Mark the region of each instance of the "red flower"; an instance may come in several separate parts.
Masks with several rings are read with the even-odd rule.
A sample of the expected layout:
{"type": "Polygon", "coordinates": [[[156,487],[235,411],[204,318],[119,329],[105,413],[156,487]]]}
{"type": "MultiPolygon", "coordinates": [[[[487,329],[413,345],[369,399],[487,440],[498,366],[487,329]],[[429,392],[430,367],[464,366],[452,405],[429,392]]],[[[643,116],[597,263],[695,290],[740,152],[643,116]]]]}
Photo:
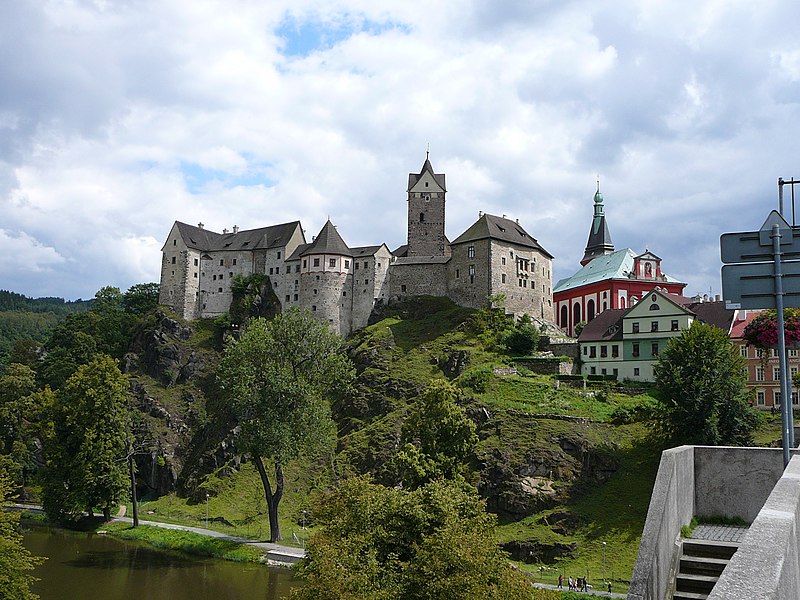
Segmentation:
{"type": "MultiPolygon", "coordinates": [[[[767,310],[756,316],[745,328],[743,336],[748,346],[753,346],[763,349],[772,349],[778,347],[777,310],[767,310]]],[[[788,308],[784,311],[785,347],[797,347],[800,343],[800,309],[788,308]]]]}

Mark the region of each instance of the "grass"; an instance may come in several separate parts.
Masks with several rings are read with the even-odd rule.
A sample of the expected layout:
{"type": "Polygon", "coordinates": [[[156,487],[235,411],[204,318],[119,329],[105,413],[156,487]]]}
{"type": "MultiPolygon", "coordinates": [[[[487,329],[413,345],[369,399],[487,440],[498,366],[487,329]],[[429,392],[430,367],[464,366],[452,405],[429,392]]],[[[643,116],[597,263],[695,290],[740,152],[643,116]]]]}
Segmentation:
{"type": "Polygon", "coordinates": [[[134,528],[127,523],[105,523],[102,528],[115,538],[142,542],[159,550],[177,552],[193,556],[216,558],[239,562],[263,562],[264,556],[261,550],[234,541],[211,537],[191,532],[167,529],[151,526],[141,526],[134,528]]]}

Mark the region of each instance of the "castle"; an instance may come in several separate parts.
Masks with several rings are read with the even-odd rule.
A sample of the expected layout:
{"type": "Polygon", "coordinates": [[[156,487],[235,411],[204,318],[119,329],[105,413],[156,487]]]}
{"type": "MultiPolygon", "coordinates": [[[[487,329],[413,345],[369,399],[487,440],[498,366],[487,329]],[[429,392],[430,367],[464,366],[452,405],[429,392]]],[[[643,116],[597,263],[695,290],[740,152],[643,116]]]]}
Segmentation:
{"type": "Polygon", "coordinates": [[[229,311],[234,277],[260,273],[266,275],[283,309],[296,305],[309,310],[343,336],[365,326],[375,305],[418,295],[445,296],[462,306],[481,308],[488,298],[502,293],[506,312],[516,316],[526,314],[548,322],[553,322],[552,281],[552,257],[518,222],[481,212],[477,221],[451,243],[445,234],[446,175],[435,173],[427,155],[420,173],[409,173],[407,193],[408,213],[407,244],[391,252],[386,244],[350,248],[329,219],[309,244],[298,221],[249,230],[232,229],[219,233],[175,221],[162,249],[160,303],[169,306],[186,319],[214,317],[229,311]]]}

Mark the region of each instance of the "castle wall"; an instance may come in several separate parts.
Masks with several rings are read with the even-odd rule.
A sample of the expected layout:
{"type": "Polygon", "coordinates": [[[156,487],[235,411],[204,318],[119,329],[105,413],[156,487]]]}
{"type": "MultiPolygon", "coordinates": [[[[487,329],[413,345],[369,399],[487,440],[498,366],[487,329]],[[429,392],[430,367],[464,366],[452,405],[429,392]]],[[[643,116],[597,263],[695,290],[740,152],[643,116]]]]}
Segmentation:
{"type": "Polygon", "coordinates": [[[482,239],[451,246],[452,255],[448,267],[447,279],[448,285],[448,296],[459,305],[480,309],[486,304],[487,297],[491,294],[490,283],[491,272],[490,255],[490,239],[482,239]]]}
{"type": "Polygon", "coordinates": [[[491,267],[490,295],[501,293],[505,295],[505,311],[511,314],[518,315],[526,314],[551,321],[553,320],[552,283],[552,260],[539,251],[528,247],[492,240],[489,250],[489,259],[491,267]]]}
{"type": "Polygon", "coordinates": [[[375,303],[379,299],[387,299],[387,276],[391,259],[391,254],[384,245],[372,256],[354,257],[352,273],[352,331],[366,326],[375,303]]]}
{"type": "Polygon", "coordinates": [[[445,192],[439,185],[431,172],[426,170],[408,192],[408,256],[444,256],[447,245],[445,234],[445,192]]]}
{"type": "Polygon", "coordinates": [[[301,271],[299,300],[301,306],[309,309],[316,318],[328,322],[334,331],[345,337],[352,331],[352,291],[353,287],[352,258],[328,254],[303,256],[301,260],[301,271]]]}
{"type": "Polygon", "coordinates": [[[395,262],[390,265],[388,280],[388,299],[401,299],[419,295],[447,296],[447,263],[405,263],[395,262]]]}
{"type": "Polygon", "coordinates": [[[240,275],[246,277],[253,273],[254,253],[250,251],[222,251],[204,252],[200,264],[199,308],[200,316],[207,318],[212,318],[228,312],[232,299],[232,292],[231,287],[235,276],[240,275]]]}

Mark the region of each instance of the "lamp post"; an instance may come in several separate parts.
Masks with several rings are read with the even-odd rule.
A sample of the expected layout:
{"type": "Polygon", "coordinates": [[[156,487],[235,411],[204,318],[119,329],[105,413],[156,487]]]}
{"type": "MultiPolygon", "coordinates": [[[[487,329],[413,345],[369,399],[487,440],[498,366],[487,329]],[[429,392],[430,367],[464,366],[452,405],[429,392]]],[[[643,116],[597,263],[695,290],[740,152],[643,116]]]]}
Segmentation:
{"type": "Polygon", "coordinates": [[[607,580],[606,561],[606,547],[607,543],[604,541],[602,542],[603,556],[603,575],[607,580]]]}
{"type": "MultiPolygon", "coordinates": [[[[302,530],[305,530],[305,521],[307,512],[306,510],[302,510],[302,530]]],[[[302,543],[302,547],[305,551],[305,534],[303,536],[302,543]]]]}
{"type": "Polygon", "coordinates": [[[206,493],[206,510],[205,525],[207,529],[208,527],[208,511],[209,497],[209,493],[206,493]]]}

